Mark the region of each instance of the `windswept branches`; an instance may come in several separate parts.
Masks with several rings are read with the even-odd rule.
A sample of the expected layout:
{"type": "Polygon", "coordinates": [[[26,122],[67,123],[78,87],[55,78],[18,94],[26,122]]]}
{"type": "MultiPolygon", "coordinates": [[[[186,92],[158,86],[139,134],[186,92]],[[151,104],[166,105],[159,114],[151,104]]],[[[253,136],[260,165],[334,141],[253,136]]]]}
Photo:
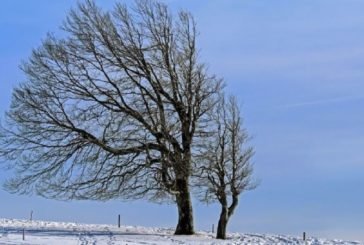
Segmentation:
{"type": "Polygon", "coordinates": [[[34,50],[29,60],[21,66],[28,79],[14,90],[11,107],[7,114],[6,125],[1,128],[0,153],[2,158],[9,161],[10,167],[16,169],[16,176],[6,184],[9,191],[21,193],[35,192],[46,197],[61,199],[90,199],[107,200],[113,198],[149,198],[153,200],[168,197],[176,201],[179,208],[179,223],[176,230],[177,234],[193,234],[192,209],[190,200],[189,183],[191,168],[193,142],[199,137],[205,137],[201,133],[208,113],[216,103],[218,94],[222,88],[222,81],[208,74],[204,65],[199,62],[196,44],[196,25],[191,15],[185,11],[173,16],[165,5],[151,0],[139,0],[132,9],[120,3],[110,12],[104,11],[88,0],[70,12],[62,27],[66,37],[58,38],[49,34],[39,48],[34,50]]]}
{"type": "Polygon", "coordinates": [[[209,141],[205,141],[202,153],[198,158],[198,164],[200,171],[197,175],[197,185],[200,189],[199,196],[202,201],[207,202],[218,201],[221,205],[221,211],[217,233],[217,238],[226,239],[226,227],[229,220],[238,205],[239,195],[245,191],[255,189],[256,185],[251,178],[253,171],[251,161],[254,151],[252,147],[247,146],[249,137],[242,125],[242,120],[237,102],[234,96],[227,99],[221,94],[219,102],[211,113],[212,125],[215,129],[215,132],[209,141]]]}

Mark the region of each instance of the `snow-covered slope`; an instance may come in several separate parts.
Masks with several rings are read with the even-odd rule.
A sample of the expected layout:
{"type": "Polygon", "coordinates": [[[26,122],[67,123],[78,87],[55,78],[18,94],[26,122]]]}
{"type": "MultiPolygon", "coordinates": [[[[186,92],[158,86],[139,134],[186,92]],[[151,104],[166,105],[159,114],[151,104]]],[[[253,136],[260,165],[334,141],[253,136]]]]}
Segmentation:
{"type": "Polygon", "coordinates": [[[199,232],[193,236],[174,236],[172,229],[138,227],[132,226],[123,226],[120,228],[110,225],[99,225],[70,223],[39,221],[34,221],[7,219],[0,219],[0,244],[20,244],[69,245],[73,244],[77,245],[96,244],[103,244],[107,245],[116,244],[140,245],[157,244],[202,244],[206,245],[219,244],[231,245],[236,244],[323,244],[360,244],[362,243],[336,240],[330,240],[311,238],[305,243],[299,238],[286,236],[272,235],[242,234],[234,233],[229,235],[229,239],[225,241],[215,240],[212,233],[204,232],[199,232]],[[23,240],[23,229],[25,232],[25,240],[23,240]]]}

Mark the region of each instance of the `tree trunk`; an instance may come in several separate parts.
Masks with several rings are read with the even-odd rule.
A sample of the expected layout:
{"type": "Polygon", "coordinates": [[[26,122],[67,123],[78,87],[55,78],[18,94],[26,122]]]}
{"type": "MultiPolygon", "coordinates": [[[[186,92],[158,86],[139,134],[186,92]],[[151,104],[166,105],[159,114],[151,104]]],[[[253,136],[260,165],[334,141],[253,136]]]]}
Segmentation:
{"type": "Polygon", "coordinates": [[[216,238],[219,239],[226,239],[226,231],[228,222],[230,218],[234,212],[237,206],[239,201],[238,199],[238,195],[234,194],[232,196],[232,202],[229,208],[227,205],[227,199],[225,195],[223,197],[220,201],[221,205],[221,209],[220,218],[218,223],[217,234],[216,238]]]}
{"type": "Polygon", "coordinates": [[[229,212],[227,207],[226,206],[222,206],[222,207],[219,220],[217,229],[217,233],[216,238],[219,239],[226,239],[226,231],[227,225],[229,218],[229,212]]]}
{"type": "Polygon", "coordinates": [[[179,193],[176,196],[177,205],[178,209],[178,223],[175,232],[176,235],[190,235],[194,234],[193,219],[193,213],[189,188],[188,178],[183,178],[185,179],[177,179],[176,182],[179,193]]]}

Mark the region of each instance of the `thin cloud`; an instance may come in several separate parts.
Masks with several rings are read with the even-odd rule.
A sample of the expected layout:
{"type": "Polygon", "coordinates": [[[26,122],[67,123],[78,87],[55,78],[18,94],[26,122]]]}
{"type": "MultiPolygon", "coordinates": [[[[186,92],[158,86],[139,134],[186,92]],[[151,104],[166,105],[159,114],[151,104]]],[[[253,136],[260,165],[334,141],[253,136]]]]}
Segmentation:
{"type": "Polygon", "coordinates": [[[325,105],[332,104],[336,103],[349,102],[357,100],[361,100],[364,99],[364,96],[341,96],[343,97],[339,97],[326,99],[317,100],[307,101],[296,103],[288,104],[279,106],[280,108],[284,108],[288,109],[293,108],[304,107],[320,105],[325,105]]]}

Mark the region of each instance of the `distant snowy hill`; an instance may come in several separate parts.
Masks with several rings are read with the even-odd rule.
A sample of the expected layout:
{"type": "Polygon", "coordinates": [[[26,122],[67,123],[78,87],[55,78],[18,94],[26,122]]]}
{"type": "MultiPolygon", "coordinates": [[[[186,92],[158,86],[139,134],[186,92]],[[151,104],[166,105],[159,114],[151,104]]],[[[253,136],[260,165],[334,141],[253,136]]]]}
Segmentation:
{"type": "Polygon", "coordinates": [[[33,221],[9,219],[0,219],[0,244],[15,245],[19,244],[64,245],[74,245],[98,244],[103,245],[120,244],[127,245],[170,244],[189,244],[193,245],[200,244],[206,245],[221,244],[229,245],[238,244],[305,244],[316,245],[325,244],[343,244],[347,245],[354,244],[361,244],[363,243],[335,240],[331,240],[311,238],[305,243],[299,238],[286,236],[272,235],[244,234],[233,233],[229,235],[229,239],[225,241],[215,240],[212,233],[204,232],[199,232],[193,236],[174,236],[172,229],[138,227],[132,226],[123,226],[120,228],[110,225],[104,225],[82,224],[57,222],[39,221],[33,221]],[[25,232],[25,239],[23,242],[23,229],[25,232]]]}

